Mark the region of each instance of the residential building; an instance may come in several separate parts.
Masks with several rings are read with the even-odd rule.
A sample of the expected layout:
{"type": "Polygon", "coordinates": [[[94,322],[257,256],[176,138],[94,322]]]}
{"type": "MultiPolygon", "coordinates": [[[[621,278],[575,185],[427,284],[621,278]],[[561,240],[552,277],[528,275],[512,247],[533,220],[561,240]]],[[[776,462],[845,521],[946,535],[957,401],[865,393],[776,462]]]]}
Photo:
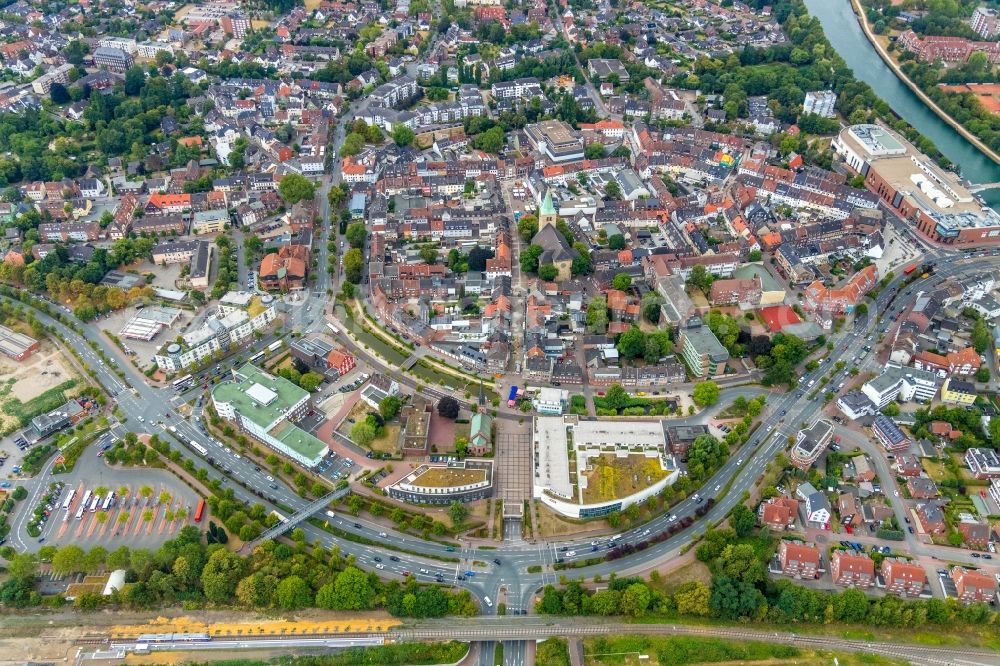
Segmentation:
{"type": "Polygon", "coordinates": [[[760,305],[762,294],[762,285],[759,277],[755,276],[751,278],[742,278],[720,279],[713,281],[711,286],[710,299],[712,305],[738,305],[742,308],[747,309],[760,305]]]}
{"type": "Polygon", "coordinates": [[[697,437],[709,434],[708,427],[702,424],[692,424],[690,425],[667,425],[665,429],[667,441],[670,451],[673,455],[681,457],[685,456],[690,446],[697,437]]]}
{"type": "Polygon", "coordinates": [[[835,550],[831,557],[831,574],[834,584],[845,587],[853,587],[865,589],[875,586],[875,569],[873,560],[867,554],[844,550],[835,550]]]}
{"type": "Polygon", "coordinates": [[[88,410],[75,399],[70,399],[56,410],[34,417],[30,424],[32,430],[40,439],[81,421],[89,414],[88,410]]]}
{"type": "Polygon", "coordinates": [[[953,567],[950,572],[950,576],[955,585],[957,598],[964,603],[993,603],[997,592],[997,580],[989,574],[960,567],[953,567]]]}
{"type": "Polygon", "coordinates": [[[859,271],[842,287],[831,288],[826,286],[820,281],[815,281],[805,289],[803,305],[806,310],[824,314],[840,314],[853,312],[855,307],[862,302],[864,296],[877,284],[878,276],[876,265],[872,264],[859,271]]]}
{"type": "Polygon", "coordinates": [[[906,483],[908,492],[913,499],[921,500],[934,499],[939,496],[939,492],[935,483],[931,478],[919,477],[909,477],[906,483]]]}
{"type": "Polygon", "coordinates": [[[354,356],[344,349],[335,348],[330,351],[326,358],[326,364],[329,370],[334,371],[337,377],[344,377],[356,367],[356,361],[354,356]]]}
{"type": "Polygon", "coordinates": [[[234,371],[232,379],[218,384],[211,391],[213,406],[220,417],[236,423],[240,429],[265,445],[307,467],[315,467],[330,452],[326,444],[293,424],[306,416],[311,404],[309,393],[287,379],[271,375],[253,365],[247,364],[234,371]]]}
{"type": "Polygon", "coordinates": [[[884,368],[879,376],[865,383],[862,388],[862,392],[880,409],[897,399],[903,402],[907,402],[914,399],[928,402],[936,396],[939,383],[939,379],[935,373],[889,363],[884,368]]]}
{"type": "Polygon", "coordinates": [[[679,341],[680,353],[692,374],[697,377],[712,377],[724,373],[729,353],[708,326],[698,317],[692,317],[681,327],[679,341]]]}
{"type": "Polygon", "coordinates": [[[908,449],[912,441],[891,419],[883,414],[877,414],[874,419],[872,425],[872,430],[875,437],[883,446],[887,451],[894,452],[908,449]]]}
{"type": "Polygon", "coordinates": [[[918,564],[903,559],[887,557],[882,561],[880,572],[886,592],[904,597],[915,597],[923,593],[926,583],[926,575],[923,567],[918,564]]]}
{"type": "Polygon", "coordinates": [[[838,398],[837,407],[852,421],[877,413],[877,408],[868,397],[866,394],[860,391],[851,391],[838,398]]]}
{"type": "Polygon", "coordinates": [[[221,209],[215,209],[211,210],[199,211],[193,213],[191,227],[191,233],[197,235],[222,232],[230,222],[228,211],[221,209]]]}
{"type": "Polygon", "coordinates": [[[991,479],[1000,478],[1000,455],[995,449],[989,448],[971,448],[966,451],[964,458],[965,463],[974,477],[978,479],[991,479]]]}
{"type": "Polygon", "coordinates": [[[132,54],[119,48],[113,47],[99,47],[92,53],[94,63],[97,67],[106,69],[112,72],[123,73],[130,69],[134,63],[134,58],[132,54]]]}
{"type": "Polygon", "coordinates": [[[963,543],[967,548],[986,549],[990,541],[991,529],[988,524],[971,519],[961,519],[957,526],[958,532],[962,535],[963,543]]]}
{"type": "Polygon", "coordinates": [[[782,573],[787,576],[802,579],[813,579],[817,577],[820,566],[820,552],[816,547],[784,540],[779,544],[778,557],[782,573]]]}
{"type": "Polygon", "coordinates": [[[278,252],[267,254],[261,262],[259,273],[259,280],[262,287],[267,290],[278,290],[285,291],[304,288],[308,264],[310,259],[308,247],[301,245],[284,245],[279,248],[278,252]]]}
{"type": "Polygon", "coordinates": [[[829,421],[821,419],[808,428],[798,432],[795,444],[792,449],[790,458],[793,465],[803,470],[807,470],[819,457],[826,449],[833,437],[833,424],[829,421]]]}
{"type": "Polygon", "coordinates": [[[970,20],[970,25],[973,31],[977,33],[986,39],[994,39],[1000,32],[1000,24],[998,24],[998,13],[996,9],[990,8],[983,6],[979,6],[974,11],[970,20]]]}
{"type": "Polygon", "coordinates": [[[807,526],[822,529],[828,529],[832,513],[829,501],[823,493],[816,490],[809,482],[800,485],[797,489],[796,494],[802,502],[800,509],[803,514],[804,522],[807,526]]]}
{"type": "Polygon", "coordinates": [[[254,333],[269,326],[278,316],[271,296],[258,297],[247,294],[245,299],[240,299],[238,305],[221,304],[202,321],[201,325],[182,334],[181,340],[165,344],[154,357],[159,369],[167,374],[174,374],[196,364],[205,362],[217,353],[244,345],[253,338],[254,333]]]}
{"type": "Polygon", "coordinates": [[[32,88],[34,92],[40,95],[48,95],[54,82],[64,85],[69,84],[69,74],[75,67],[69,63],[65,63],[48,70],[32,82],[32,88]]]}
{"type": "Polygon", "coordinates": [[[973,405],[978,394],[974,383],[953,378],[947,378],[941,388],[941,400],[946,404],[954,404],[968,406],[973,405]]]}
{"type": "Polygon", "coordinates": [[[837,95],[830,89],[825,91],[814,91],[806,92],[803,107],[803,113],[809,113],[832,119],[835,115],[835,106],[837,99],[837,95]]]}
{"type": "Polygon", "coordinates": [[[766,526],[772,530],[779,531],[794,529],[800,501],[787,497],[781,496],[762,502],[758,510],[758,518],[762,526],[766,526]]]}
{"type": "Polygon", "coordinates": [[[938,502],[932,501],[928,501],[918,506],[917,511],[917,518],[922,531],[929,534],[943,534],[946,530],[946,526],[944,513],[938,502]]]}

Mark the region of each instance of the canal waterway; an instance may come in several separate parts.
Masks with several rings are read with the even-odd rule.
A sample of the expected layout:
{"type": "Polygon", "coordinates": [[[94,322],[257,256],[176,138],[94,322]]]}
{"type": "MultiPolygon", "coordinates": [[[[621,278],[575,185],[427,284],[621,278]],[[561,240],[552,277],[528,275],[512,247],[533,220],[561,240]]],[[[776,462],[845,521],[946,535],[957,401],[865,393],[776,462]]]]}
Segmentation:
{"type": "MultiPolygon", "coordinates": [[[[1000,182],[1000,167],[931,111],[895,74],[883,61],[862,30],[849,0],[804,0],[807,10],[820,21],[827,37],[835,49],[853,71],[855,77],[868,83],[874,90],[895,112],[932,141],[947,158],[960,167],[961,174],[973,183],[985,183],[1000,182]]],[[[997,208],[1000,203],[1000,189],[983,191],[982,196],[991,207],[997,208]]]]}

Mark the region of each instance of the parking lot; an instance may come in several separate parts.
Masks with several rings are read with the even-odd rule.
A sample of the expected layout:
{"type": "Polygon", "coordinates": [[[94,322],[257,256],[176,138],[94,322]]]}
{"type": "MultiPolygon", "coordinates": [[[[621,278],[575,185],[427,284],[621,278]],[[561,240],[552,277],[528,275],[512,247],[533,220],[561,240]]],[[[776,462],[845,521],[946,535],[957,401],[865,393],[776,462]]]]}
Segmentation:
{"type": "Polygon", "coordinates": [[[317,473],[333,481],[337,481],[343,478],[347,478],[351,473],[356,464],[351,460],[339,455],[332,450],[316,469],[317,473]]]}
{"type": "MultiPolygon", "coordinates": [[[[86,549],[99,545],[109,549],[124,545],[134,548],[157,548],[164,540],[174,537],[183,525],[194,524],[194,514],[199,498],[196,493],[165,471],[156,469],[111,469],[104,464],[102,448],[106,443],[89,448],[78,461],[73,471],[67,474],[50,476],[43,480],[47,488],[52,483],[62,484],[61,488],[42,496],[37,505],[42,507],[42,518],[39,522],[37,538],[27,528],[29,521],[15,523],[25,531],[18,535],[28,549],[35,549],[42,544],[63,545],[71,543],[86,549]]],[[[22,510],[33,512],[37,506],[28,506],[22,510]]]]}

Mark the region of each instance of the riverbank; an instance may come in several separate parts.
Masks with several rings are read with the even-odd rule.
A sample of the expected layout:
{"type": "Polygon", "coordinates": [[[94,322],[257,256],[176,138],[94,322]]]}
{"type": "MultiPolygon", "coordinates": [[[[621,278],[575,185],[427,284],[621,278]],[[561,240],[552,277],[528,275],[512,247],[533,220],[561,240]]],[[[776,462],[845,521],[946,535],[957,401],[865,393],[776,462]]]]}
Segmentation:
{"type": "Polygon", "coordinates": [[[995,163],[1000,165],[1000,154],[994,151],[937,105],[932,99],[903,72],[901,68],[876,38],[868,22],[867,17],[859,0],[850,0],[852,8],[864,35],[883,61],[893,72],[926,106],[970,143],[995,163]]]}

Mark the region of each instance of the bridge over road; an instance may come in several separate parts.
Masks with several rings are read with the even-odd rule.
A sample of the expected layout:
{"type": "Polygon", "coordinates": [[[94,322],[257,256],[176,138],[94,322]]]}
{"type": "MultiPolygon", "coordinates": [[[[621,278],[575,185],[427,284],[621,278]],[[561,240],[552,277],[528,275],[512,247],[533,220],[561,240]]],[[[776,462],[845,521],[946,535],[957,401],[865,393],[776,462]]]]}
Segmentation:
{"type": "Polygon", "coordinates": [[[257,538],[244,544],[240,551],[245,554],[250,553],[260,544],[274,539],[297,526],[314,514],[323,509],[332,502],[340,499],[350,492],[349,485],[335,490],[307,505],[294,514],[265,531],[257,538]]]}

